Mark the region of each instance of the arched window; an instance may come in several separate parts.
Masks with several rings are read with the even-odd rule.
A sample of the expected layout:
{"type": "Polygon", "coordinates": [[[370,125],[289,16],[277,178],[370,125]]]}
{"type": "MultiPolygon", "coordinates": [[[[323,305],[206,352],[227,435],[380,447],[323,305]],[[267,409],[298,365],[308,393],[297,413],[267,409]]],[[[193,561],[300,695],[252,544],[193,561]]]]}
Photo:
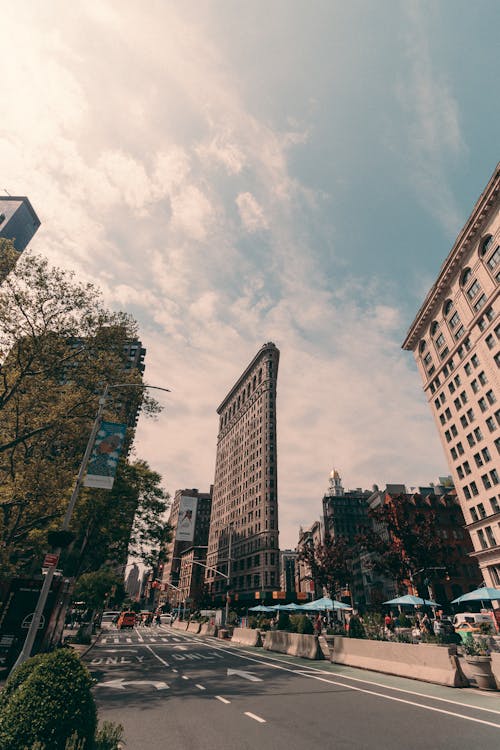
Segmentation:
{"type": "Polygon", "coordinates": [[[479,253],[481,257],[485,255],[491,247],[493,242],[493,237],[491,234],[483,238],[480,244],[479,253]]]}
{"type": "Polygon", "coordinates": [[[434,336],[439,328],[439,324],[437,321],[433,321],[430,328],[430,332],[432,336],[434,336]]]}
{"type": "Polygon", "coordinates": [[[256,376],[254,376],[253,378],[252,387],[253,385],[253,390],[255,391],[257,380],[256,376]]]}
{"type": "Polygon", "coordinates": [[[463,287],[468,281],[469,281],[472,276],[472,272],[470,268],[467,268],[463,271],[460,282],[463,287]]]}
{"type": "Polygon", "coordinates": [[[427,345],[425,340],[422,339],[419,344],[419,352],[421,353],[425,351],[427,345]]]}
{"type": "Polygon", "coordinates": [[[453,306],[453,304],[452,300],[449,299],[445,301],[443,308],[443,314],[446,315],[450,312],[453,306]]]}

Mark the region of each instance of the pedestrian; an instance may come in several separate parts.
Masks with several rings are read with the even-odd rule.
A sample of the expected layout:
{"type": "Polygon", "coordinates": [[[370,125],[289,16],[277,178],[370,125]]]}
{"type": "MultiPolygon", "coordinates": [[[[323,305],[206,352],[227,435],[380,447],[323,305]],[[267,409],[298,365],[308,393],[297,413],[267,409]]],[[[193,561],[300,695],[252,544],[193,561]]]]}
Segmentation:
{"type": "Polygon", "coordinates": [[[161,624],[161,617],[160,613],[157,613],[155,619],[156,625],[159,627],[161,624]]]}
{"type": "Polygon", "coordinates": [[[318,614],[315,620],[314,625],[315,634],[319,636],[320,634],[321,636],[323,622],[322,624],[322,618],[321,614],[318,614]]]}

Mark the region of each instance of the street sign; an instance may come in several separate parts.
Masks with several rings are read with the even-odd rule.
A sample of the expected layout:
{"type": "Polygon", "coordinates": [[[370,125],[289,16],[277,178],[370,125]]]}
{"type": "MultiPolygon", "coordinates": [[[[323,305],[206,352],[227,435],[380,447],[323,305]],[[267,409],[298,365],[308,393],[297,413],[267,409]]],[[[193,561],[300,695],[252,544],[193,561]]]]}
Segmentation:
{"type": "Polygon", "coordinates": [[[58,563],[59,559],[59,555],[57,554],[48,553],[45,556],[42,567],[45,568],[56,567],[58,563]]]}
{"type": "MultiPolygon", "coordinates": [[[[33,618],[33,613],[31,613],[25,617],[22,622],[21,627],[23,629],[29,629],[30,626],[33,618]]],[[[38,625],[38,629],[41,630],[44,628],[45,624],[45,619],[43,615],[41,615],[40,620],[38,625]]]]}

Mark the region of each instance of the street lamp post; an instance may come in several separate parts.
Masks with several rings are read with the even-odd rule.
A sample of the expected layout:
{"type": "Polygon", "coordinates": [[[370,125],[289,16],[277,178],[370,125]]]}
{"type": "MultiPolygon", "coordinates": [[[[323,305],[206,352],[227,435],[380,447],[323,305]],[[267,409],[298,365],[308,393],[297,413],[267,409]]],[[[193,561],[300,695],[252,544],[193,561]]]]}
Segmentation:
{"type": "Polygon", "coordinates": [[[183,613],[182,620],[184,620],[186,607],[186,598],[180,588],[168,582],[162,581],[161,582],[161,583],[170,587],[177,591],[181,594],[181,598],[183,606],[183,613]]]}
{"type": "MultiPolygon", "coordinates": [[[[100,426],[109,390],[114,388],[129,387],[136,387],[146,389],[155,389],[170,392],[168,388],[128,383],[112,384],[106,384],[100,397],[98,409],[87,444],[69,502],[62,522],[61,531],[67,532],[83,481],[96,436],[100,426]]],[[[56,562],[48,567],[39,597],[23,647],[14,665],[13,670],[19,666],[30,657],[33,646],[51,586],[56,570],[57,562],[62,551],[62,547],[57,547],[54,554],[57,558],[56,562]]]]}

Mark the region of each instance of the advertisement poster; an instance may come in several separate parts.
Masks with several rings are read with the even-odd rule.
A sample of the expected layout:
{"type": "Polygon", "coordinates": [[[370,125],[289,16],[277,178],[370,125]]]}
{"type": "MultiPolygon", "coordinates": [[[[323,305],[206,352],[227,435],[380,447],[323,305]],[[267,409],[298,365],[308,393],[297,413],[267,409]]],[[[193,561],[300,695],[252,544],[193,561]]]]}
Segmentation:
{"type": "Polygon", "coordinates": [[[106,489],[112,489],[117,466],[126,431],[126,425],[106,422],[102,422],[98,431],[87,469],[87,473],[83,483],[87,487],[106,489]]]}
{"type": "Polygon", "coordinates": [[[194,538],[194,534],[197,508],[197,498],[182,495],[180,499],[178,520],[176,536],[176,540],[192,542],[194,538]]]}

